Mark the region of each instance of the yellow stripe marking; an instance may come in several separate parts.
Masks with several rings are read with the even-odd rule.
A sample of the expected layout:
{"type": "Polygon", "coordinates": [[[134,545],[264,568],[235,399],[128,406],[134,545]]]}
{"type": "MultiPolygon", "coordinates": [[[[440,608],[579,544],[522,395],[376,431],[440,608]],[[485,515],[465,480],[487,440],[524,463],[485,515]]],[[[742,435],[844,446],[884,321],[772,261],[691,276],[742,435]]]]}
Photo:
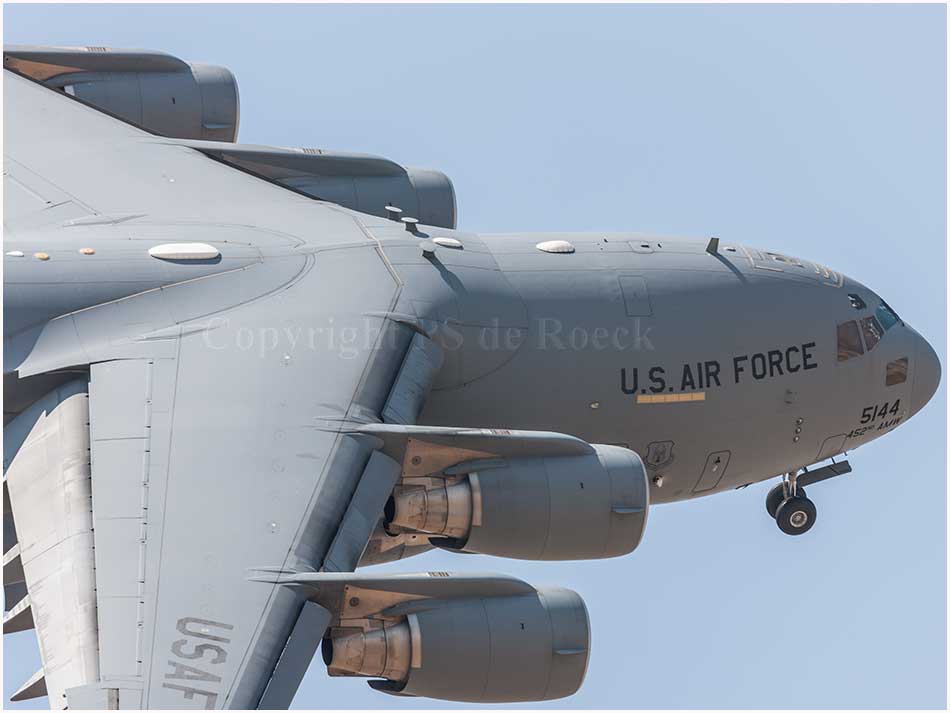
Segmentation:
{"type": "Polygon", "coordinates": [[[637,404],[675,403],[705,401],[706,396],[705,392],[688,392],[690,393],[670,394],[639,394],[637,397],[637,404]]]}

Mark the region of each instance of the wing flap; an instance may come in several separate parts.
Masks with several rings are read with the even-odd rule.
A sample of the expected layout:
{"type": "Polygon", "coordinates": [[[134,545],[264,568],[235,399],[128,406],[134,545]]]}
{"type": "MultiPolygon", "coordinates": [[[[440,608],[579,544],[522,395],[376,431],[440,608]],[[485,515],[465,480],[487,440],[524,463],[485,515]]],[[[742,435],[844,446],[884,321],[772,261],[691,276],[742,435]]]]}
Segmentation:
{"type": "Polygon", "coordinates": [[[88,434],[88,403],[84,380],[76,380],[53,391],[9,423],[4,432],[15,442],[26,433],[5,474],[11,507],[19,539],[18,554],[28,594],[4,619],[4,632],[22,630],[35,624],[51,708],[63,708],[66,689],[98,679],[98,655],[96,609],[96,595],[90,491],[91,477],[88,434]]]}
{"type": "Polygon", "coordinates": [[[25,582],[20,551],[19,544],[14,544],[3,556],[3,584],[6,586],[25,582]]]}
{"type": "Polygon", "coordinates": [[[27,594],[15,604],[4,614],[3,623],[3,634],[16,633],[33,629],[35,626],[29,595],[27,594]]]}
{"type": "Polygon", "coordinates": [[[46,683],[43,669],[41,668],[36,672],[12,694],[10,700],[16,702],[34,699],[48,695],[46,683]]]}

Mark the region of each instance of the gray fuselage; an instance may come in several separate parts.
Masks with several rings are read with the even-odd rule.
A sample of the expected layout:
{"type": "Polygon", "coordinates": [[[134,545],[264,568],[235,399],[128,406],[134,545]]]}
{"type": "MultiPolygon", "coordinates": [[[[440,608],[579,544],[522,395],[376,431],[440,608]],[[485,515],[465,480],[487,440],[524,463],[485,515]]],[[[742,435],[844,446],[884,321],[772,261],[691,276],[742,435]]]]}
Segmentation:
{"type": "MultiPolygon", "coordinates": [[[[908,419],[929,399],[939,380],[939,365],[931,347],[905,323],[897,321],[867,353],[838,361],[837,324],[871,317],[882,303],[870,289],[821,265],[726,243],[715,256],[706,252],[706,241],[628,235],[504,235],[480,237],[501,270],[510,304],[496,322],[472,332],[448,364],[442,389],[434,392],[422,417],[427,423],[554,430],[576,435],[588,441],[626,445],[644,457],[653,479],[652,502],[669,502],[730,489],[796,470],[848,451],[881,435],[908,419]],[[573,254],[549,254],[536,249],[537,242],[564,238],[576,248],[573,254]],[[907,358],[906,380],[886,384],[888,364],[907,358]],[[853,307],[849,295],[859,296],[863,309],[853,307]]],[[[450,324],[445,330],[455,335],[466,330],[450,324]]]]}
{"type": "MultiPolygon", "coordinates": [[[[869,350],[859,344],[863,354],[839,361],[838,324],[886,318],[881,299],[867,287],[815,263],[724,242],[713,255],[704,240],[627,234],[567,235],[477,235],[424,226],[414,235],[392,221],[355,214],[403,286],[396,312],[418,319],[443,347],[446,358],[419,422],[431,425],[529,429],[562,432],[593,442],[624,445],[640,453],[650,470],[652,502],[668,502],[719,492],[799,469],[855,448],[903,423],[927,402],[940,380],[940,367],[932,348],[913,330],[898,319],[869,350]],[[426,256],[419,243],[439,236],[459,239],[463,248],[441,247],[426,256]],[[537,243],[565,240],[575,249],[569,253],[544,252],[537,243]],[[905,358],[903,377],[887,375],[905,358]]],[[[136,225],[134,219],[127,227],[137,240],[114,240],[115,226],[80,227],[57,234],[55,264],[33,258],[33,251],[51,244],[45,235],[7,243],[7,250],[20,249],[25,257],[6,257],[6,350],[8,374],[30,353],[45,322],[62,314],[202,276],[229,274],[233,285],[241,281],[232,271],[292,257],[261,254],[253,247],[254,231],[205,226],[175,225],[177,236],[226,245],[221,263],[182,266],[150,258],[142,247],[168,234],[167,226],[136,225]],[[78,254],[78,245],[97,245],[95,261],[78,254]]],[[[34,376],[35,382],[7,379],[9,412],[47,391],[48,382],[34,376]]],[[[346,358],[345,338],[323,342],[311,332],[310,348],[335,348],[346,358]]],[[[272,351],[286,347],[259,334],[251,348],[272,351]]],[[[207,290],[221,290],[219,280],[209,279],[207,290]]],[[[144,325],[129,323],[130,335],[144,325]]]]}

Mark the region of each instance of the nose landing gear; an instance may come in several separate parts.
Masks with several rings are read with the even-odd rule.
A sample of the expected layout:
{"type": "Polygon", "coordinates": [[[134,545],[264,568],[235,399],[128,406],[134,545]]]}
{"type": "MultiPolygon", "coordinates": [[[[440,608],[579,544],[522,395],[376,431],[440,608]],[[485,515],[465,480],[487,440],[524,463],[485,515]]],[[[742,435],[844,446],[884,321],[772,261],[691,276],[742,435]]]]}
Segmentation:
{"type": "Polygon", "coordinates": [[[812,471],[794,472],[787,474],[780,483],[770,490],[766,498],[766,510],[784,533],[791,535],[800,535],[810,530],[816,520],[816,506],[805,494],[804,486],[813,484],[826,479],[851,472],[851,467],[847,461],[837,462],[812,471]]]}
{"type": "Polygon", "coordinates": [[[797,483],[797,474],[789,473],[778,485],[771,489],[766,498],[766,508],[769,515],[773,518],[784,533],[791,535],[800,535],[810,530],[816,520],[816,508],[813,502],[807,498],[804,488],[797,483]]]}
{"type": "Polygon", "coordinates": [[[783,501],[777,510],[775,519],[780,529],[788,535],[800,535],[810,530],[816,520],[816,507],[812,501],[804,497],[792,497],[783,501]]]}

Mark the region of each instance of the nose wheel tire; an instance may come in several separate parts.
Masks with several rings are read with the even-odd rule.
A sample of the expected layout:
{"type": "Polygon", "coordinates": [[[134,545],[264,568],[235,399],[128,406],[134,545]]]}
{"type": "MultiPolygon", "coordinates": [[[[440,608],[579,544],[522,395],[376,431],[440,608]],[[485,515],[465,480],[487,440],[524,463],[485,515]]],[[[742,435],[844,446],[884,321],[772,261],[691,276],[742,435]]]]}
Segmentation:
{"type": "Polygon", "coordinates": [[[811,529],[816,519],[816,508],[813,502],[805,497],[794,496],[781,502],[776,511],[775,519],[780,529],[785,533],[791,535],[801,535],[811,529]]]}
{"type": "MultiPolygon", "coordinates": [[[[785,483],[779,483],[768,492],[766,499],[766,508],[769,516],[775,519],[779,507],[785,498],[785,483]]],[[[805,498],[805,492],[804,488],[798,487],[796,493],[798,497],[805,498]]]]}

